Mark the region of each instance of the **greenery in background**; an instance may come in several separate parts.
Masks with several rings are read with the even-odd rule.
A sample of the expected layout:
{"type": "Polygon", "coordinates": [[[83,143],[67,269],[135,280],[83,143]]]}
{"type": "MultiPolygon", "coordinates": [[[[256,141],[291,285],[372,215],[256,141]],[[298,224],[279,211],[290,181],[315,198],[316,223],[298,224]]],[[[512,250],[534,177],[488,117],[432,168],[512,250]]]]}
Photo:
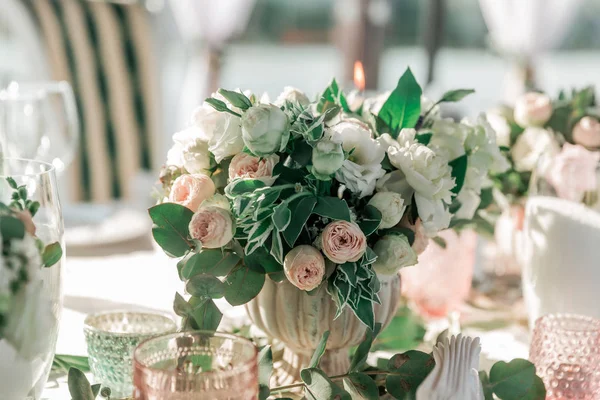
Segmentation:
{"type": "Polygon", "coordinates": [[[107,387],[101,387],[101,384],[97,384],[91,385],[88,380],[83,371],[75,367],[71,367],[68,371],[68,388],[72,400],[95,400],[99,394],[103,398],[110,400],[111,390],[107,387]]]}

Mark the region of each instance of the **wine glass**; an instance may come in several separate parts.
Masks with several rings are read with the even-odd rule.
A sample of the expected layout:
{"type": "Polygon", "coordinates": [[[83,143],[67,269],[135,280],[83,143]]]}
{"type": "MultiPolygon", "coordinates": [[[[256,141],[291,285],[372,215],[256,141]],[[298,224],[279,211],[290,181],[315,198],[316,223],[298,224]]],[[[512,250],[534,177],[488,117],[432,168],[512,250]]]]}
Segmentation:
{"type": "Polygon", "coordinates": [[[201,398],[220,400],[255,400],[258,395],[258,378],[257,349],[252,342],[242,337],[218,332],[197,331],[166,335],[143,341],[134,352],[134,399],[147,400],[183,400],[201,398]]]}
{"type": "Polygon", "coordinates": [[[68,82],[62,81],[45,81],[43,82],[11,82],[6,90],[0,92],[0,145],[4,156],[33,159],[38,159],[53,164],[57,173],[61,173],[72,161],[76,153],[79,141],[79,122],[74,94],[72,89],[68,82]]]}
{"type": "MultiPolygon", "coordinates": [[[[11,345],[3,344],[4,339],[0,339],[0,347],[3,351],[0,360],[0,387],[2,387],[2,398],[39,398],[47,380],[52,365],[62,308],[62,272],[64,261],[63,255],[58,263],[48,268],[41,268],[41,281],[30,282],[31,285],[39,285],[42,289],[33,291],[25,291],[22,295],[28,299],[37,296],[39,301],[23,302],[28,305],[23,309],[17,324],[12,328],[16,334],[11,345]],[[10,356],[6,356],[6,348],[16,349],[10,356]]],[[[27,192],[27,199],[38,202],[39,208],[33,218],[36,236],[45,244],[58,242],[64,250],[63,231],[63,220],[56,181],[55,168],[51,164],[39,161],[9,158],[0,158],[0,201],[7,205],[11,203],[12,196],[16,192],[5,178],[9,177],[27,192]]]]}

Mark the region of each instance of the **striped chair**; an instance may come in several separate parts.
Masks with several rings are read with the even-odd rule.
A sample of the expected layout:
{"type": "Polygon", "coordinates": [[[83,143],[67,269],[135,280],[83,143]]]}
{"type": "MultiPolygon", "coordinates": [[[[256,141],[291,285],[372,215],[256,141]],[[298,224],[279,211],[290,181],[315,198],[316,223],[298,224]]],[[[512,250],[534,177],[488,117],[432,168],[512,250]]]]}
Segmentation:
{"type": "Polygon", "coordinates": [[[160,129],[159,96],[159,75],[153,49],[150,15],[140,2],[120,4],[103,1],[71,0],[26,0],[27,7],[36,19],[46,46],[53,79],[70,81],[76,94],[81,124],[81,138],[79,155],[68,170],[71,175],[72,201],[84,201],[105,202],[115,198],[132,199],[136,192],[131,182],[139,172],[153,168],[153,159],[157,159],[155,143],[160,129]]]}

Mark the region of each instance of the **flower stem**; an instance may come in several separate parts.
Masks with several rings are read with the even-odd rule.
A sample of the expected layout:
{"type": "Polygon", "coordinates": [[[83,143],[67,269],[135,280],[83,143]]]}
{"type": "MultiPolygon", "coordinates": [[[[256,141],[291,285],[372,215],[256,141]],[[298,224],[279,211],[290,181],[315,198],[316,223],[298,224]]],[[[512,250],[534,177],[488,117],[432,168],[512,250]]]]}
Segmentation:
{"type": "MultiPolygon", "coordinates": [[[[305,386],[304,382],[295,383],[283,386],[276,387],[270,389],[271,393],[281,392],[288,391],[288,390],[305,386]]],[[[364,371],[360,373],[371,376],[382,375],[386,376],[392,374],[386,371],[364,371]]],[[[335,381],[341,380],[344,378],[349,377],[349,373],[338,375],[329,377],[330,380],[335,381]]]]}

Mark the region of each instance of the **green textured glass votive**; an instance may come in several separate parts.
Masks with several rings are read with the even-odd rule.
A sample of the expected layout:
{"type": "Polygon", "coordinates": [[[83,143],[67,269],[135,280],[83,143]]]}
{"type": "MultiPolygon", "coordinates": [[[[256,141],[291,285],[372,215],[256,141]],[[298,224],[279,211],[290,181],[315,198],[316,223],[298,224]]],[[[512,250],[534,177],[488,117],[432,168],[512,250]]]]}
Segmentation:
{"type": "Polygon", "coordinates": [[[116,311],[87,315],[84,324],[84,331],[87,344],[90,368],[96,380],[104,386],[110,387],[112,394],[112,398],[121,398],[131,396],[133,389],[132,378],[133,372],[132,359],[133,351],[140,342],[155,336],[176,332],[176,323],[169,317],[158,313],[127,311],[116,311]]]}

